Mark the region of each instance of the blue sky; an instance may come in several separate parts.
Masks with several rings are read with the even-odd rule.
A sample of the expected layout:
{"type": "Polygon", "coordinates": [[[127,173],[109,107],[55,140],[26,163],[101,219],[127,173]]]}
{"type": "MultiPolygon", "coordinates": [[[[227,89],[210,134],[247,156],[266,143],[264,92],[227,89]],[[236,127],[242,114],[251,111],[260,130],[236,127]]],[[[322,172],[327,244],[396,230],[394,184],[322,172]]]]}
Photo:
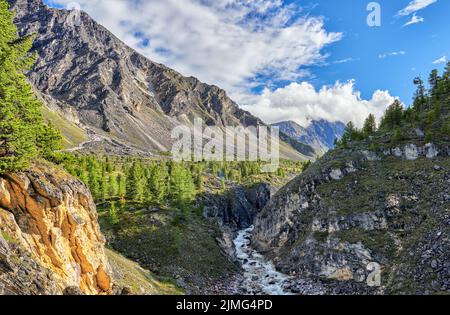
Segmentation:
{"type": "Polygon", "coordinates": [[[355,79],[357,88],[362,92],[363,97],[369,97],[375,89],[389,90],[392,95],[399,96],[406,104],[410,102],[414,89],[412,79],[419,75],[426,79],[433,68],[443,69],[444,64],[434,65],[433,62],[444,56],[450,56],[450,1],[439,1],[416,13],[424,18],[424,22],[402,27],[406,22],[410,20],[410,16],[398,17],[397,13],[409,3],[409,1],[396,0],[380,1],[382,12],[382,27],[368,27],[366,20],[367,13],[366,8],[368,1],[360,0],[350,0],[328,1],[317,1],[318,5],[310,13],[326,16],[325,26],[328,31],[344,32],[342,40],[323,50],[330,54],[330,61],[342,60],[351,58],[355,61],[322,67],[312,66],[311,71],[317,76],[313,81],[316,86],[332,83],[337,80],[355,79]],[[378,55],[404,51],[404,55],[389,56],[381,59],[378,55]]]}
{"type": "MultiPolygon", "coordinates": [[[[425,79],[433,68],[442,69],[450,56],[450,23],[447,16],[450,11],[450,0],[378,0],[381,10],[381,27],[369,27],[367,23],[369,1],[364,0],[175,0],[78,0],[79,6],[126,43],[154,61],[163,63],[188,76],[196,76],[202,81],[222,87],[243,107],[269,123],[291,119],[306,126],[311,119],[352,120],[359,126],[370,112],[379,117],[396,96],[409,106],[414,91],[413,78],[420,75],[425,79]],[[440,59],[440,63],[432,64],[440,59]]],[[[74,0],[45,0],[51,6],[66,7],[74,0]]]]}

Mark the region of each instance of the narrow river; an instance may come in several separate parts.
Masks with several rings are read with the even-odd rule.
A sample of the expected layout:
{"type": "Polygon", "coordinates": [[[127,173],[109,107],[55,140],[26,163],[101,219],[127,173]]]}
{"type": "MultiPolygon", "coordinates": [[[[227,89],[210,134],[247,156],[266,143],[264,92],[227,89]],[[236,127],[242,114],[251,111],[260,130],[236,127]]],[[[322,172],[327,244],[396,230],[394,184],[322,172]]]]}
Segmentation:
{"type": "Polygon", "coordinates": [[[276,270],[272,262],[266,259],[252,248],[250,239],[254,226],[240,232],[234,242],[236,249],[237,258],[241,263],[244,270],[244,278],[241,289],[248,295],[287,295],[292,293],[285,291],[284,287],[289,278],[288,276],[277,271],[276,270]]]}

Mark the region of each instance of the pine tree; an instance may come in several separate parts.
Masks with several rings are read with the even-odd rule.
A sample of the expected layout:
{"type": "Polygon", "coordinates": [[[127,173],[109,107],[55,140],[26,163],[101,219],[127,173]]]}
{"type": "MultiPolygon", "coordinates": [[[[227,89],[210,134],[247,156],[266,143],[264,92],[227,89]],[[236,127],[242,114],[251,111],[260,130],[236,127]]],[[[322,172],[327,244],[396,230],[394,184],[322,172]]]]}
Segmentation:
{"type": "Polygon", "coordinates": [[[142,202],[144,198],[145,183],[144,185],[145,178],[143,177],[141,165],[136,161],[134,161],[127,177],[127,188],[126,186],[127,198],[128,200],[138,202],[142,202]]]}
{"type": "Polygon", "coordinates": [[[117,175],[113,173],[112,172],[109,176],[109,180],[108,185],[109,190],[108,194],[110,198],[119,196],[118,195],[118,184],[117,175]]]}
{"type": "Polygon", "coordinates": [[[429,77],[429,81],[430,91],[431,96],[434,100],[437,96],[438,89],[439,87],[439,83],[441,79],[438,74],[438,70],[434,69],[431,73],[429,77]]]}
{"type": "Polygon", "coordinates": [[[13,13],[9,11],[9,4],[4,0],[0,0],[0,120],[0,173],[25,169],[29,166],[29,162],[40,154],[46,156],[59,147],[60,138],[55,130],[44,122],[41,111],[42,104],[37,100],[30,85],[27,81],[24,73],[31,68],[35,61],[35,55],[29,52],[32,46],[33,38],[29,36],[18,38],[17,29],[13,22],[13,13]]]}
{"type": "Polygon", "coordinates": [[[118,179],[118,195],[121,200],[124,200],[126,196],[126,186],[127,188],[126,180],[126,176],[123,174],[119,174],[118,179]]]}
{"type": "Polygon", "coordinates": [[[120,223],[119,215],[116,207],[116,203],[114,202],[112,202],[109,209],[109,220],[112,225],[116,225],[120,223]]]}
{"type": "Polygon", "coordinates": [[[183,163],[173,163],[171,167],[170,178],[170,193],[174,204],[181,208],[181,209],[186,210],[195,197],[195,184],[189,169],[185,167],[183,163]]]}
{"type": "Polygon", "coordinates": [[[363,133],[367,136],[369,136],[375,133],[377,127],[376,124],[376,120],[374,115],[372,114],[370,114],[365,121],[363,129],[363,133]]]}
{"type": "Polygon", "coordinates": [[[401,126],[404,113],[404,110],[402,105],[399,100],[395,100],[393,104],[389,106],[385,113],[384,117],[383,117],[381,122],[380,127],[386,129],[393,129],[393,128],[401,126]]]}
{"type": "Polygon", "coordinates": [[[416,77],[413,82],[417,86],[415,94],[413,107],[415,111],[419,113],[425,110],[427,101],[426,96],[426,90],[423,81],[420,77],[416,77]]]}
{"type": "Polygon", "coordinates": [[[148,185],[149,189],[152,194],[154,201],[161,204],[164,200],[167,194],[167,189],[168,171],[165,163],[161,162],[154,166],[152,170],[151,174],[148,180],[148,185]]]}

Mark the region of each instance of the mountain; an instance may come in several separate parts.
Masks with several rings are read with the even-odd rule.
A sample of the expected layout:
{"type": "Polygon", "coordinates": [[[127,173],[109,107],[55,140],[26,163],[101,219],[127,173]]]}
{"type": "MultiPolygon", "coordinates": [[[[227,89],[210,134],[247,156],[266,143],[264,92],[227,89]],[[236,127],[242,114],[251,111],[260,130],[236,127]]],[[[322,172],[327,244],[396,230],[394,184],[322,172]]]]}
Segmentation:
{"type": "Polygon", "coordinates": [[[275,262],[277,269],[295,278],[290,289],[300,293],[320,292],[328,294],[448,294],[450,290],[450,220],[449,212],[450,198],[450,157],[450,115],[448,104],[446,109],[442,109],[441,118],[429,123],[431,115],[426,113],[420,116],[422,120],[411,123],[405,122],[395,131],[390,128],[383,129],[365,140],[352,142],[329,152],[304,172],[280,190],[256,218],[252,243],[275,262]],[[424,136],[432,133],[432,138],[424,136]]]}
{"type": "MultiPolygon", "coordinates": [[[[263,125],[262,121],[238,107],[236,103],[228,97],[225,91],[216,86],[206,84],[193,77],[186,77],[167,67],[149,60],[126,45],[105,28],[97,23],[85,13],[81,12],[78,23],[74,22],[72,11],[49,8],[40,0],[9,0],[16,13],[16,23],[21,35],[36,34],[33,48],[38,54],[38,62],[28,76],[40,97],[59,120],[63,119],[66,123],[59,123],[68,143],[78,149],[89,147],[99,147],[113,153],[126,151],[137,152],[166,152],[170,150],[174,141],[171,137],[172,128],[181,124],[191,124],[195,117],[203,119],[207,125],[226,126],[250,126],[263,125]]],[[[290,141],[281,145],[282,157],[294,159],[309,159],[314,157],[314,150],[309,146],[290,141]]]]}
{"type": "Polygon", "coordinates": [[[280,128],[280,131],[292,138],[315,148],[319,153],[324,153],[333,148],[334,148],[334,142],[336,138],[340,139],[342,136],[345,128],[345,124],[341,122],[331,122],[324,120],[313,120],[307,128],[303,127],[292,121],[282,122],[272,125],[280,128]]]}

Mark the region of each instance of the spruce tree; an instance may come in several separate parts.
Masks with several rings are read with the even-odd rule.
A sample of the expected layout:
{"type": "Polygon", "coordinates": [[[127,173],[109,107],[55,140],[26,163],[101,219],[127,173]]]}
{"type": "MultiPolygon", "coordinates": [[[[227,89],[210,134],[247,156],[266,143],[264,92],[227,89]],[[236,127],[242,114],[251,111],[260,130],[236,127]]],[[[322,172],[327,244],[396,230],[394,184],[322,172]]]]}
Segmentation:
{"type": "Polygon", "coordinates": [[[376,124],[376,120],[374,115],[372,114],[370,114],[365,121],[363,129],[363,133],[367,136],[369,136],[375,133],[377,127],[376,124]]]}

